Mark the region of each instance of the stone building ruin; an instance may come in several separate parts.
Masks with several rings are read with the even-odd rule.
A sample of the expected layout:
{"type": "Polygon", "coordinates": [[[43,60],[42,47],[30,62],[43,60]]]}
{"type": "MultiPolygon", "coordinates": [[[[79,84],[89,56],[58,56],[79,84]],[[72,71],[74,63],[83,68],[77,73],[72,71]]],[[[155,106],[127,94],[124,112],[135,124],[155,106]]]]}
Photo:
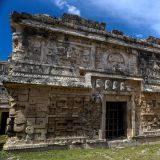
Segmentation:
{"type": "Polygon", "coordinates": [[[7,121],[7,127],[8,139],[4,147],[5,151],[6,150],[55,146],[72,146],[81,145],[84,147],[91,147],[101,145],[106,145],[110,142],[115,140],[126,140],[129,142],[160,141],[160,39],[153,37],[149,37],[146,39],[138,39],[126,36],[121,31],[115,30],[109,32],[105,31],[105,24],[85,19],[75,15],[65,14],[60,18],[52,17],[48,15],[38,14],[33,15],[25,13],[21,13],[13,12],[10,17],[12,32],[12,53],[8,61],[8,74],[2,82],[7,89],[9,94],[9,103],[10,107],[9,117],[7,121]]]}
{"type": "Polygon", "coordinates": [[[8,94],[6,89],[3,85],[2,80],[3,82],[4,77],[7,73],[7,62],[3,61],[0,61],[0,134],[5,134],[6,129],[7,119],[9,116],[9,109],[8,98],[8,94]]]}

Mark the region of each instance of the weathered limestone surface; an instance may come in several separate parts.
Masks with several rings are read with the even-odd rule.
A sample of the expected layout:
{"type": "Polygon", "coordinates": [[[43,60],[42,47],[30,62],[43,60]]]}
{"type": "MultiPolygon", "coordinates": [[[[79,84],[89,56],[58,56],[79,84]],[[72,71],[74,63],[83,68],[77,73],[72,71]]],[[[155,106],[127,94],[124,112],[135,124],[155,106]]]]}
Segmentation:
{"type": "MultiPolygon", "coordinates": [[[[63,89],[47,87],[25,87],[21,88],[20,85],[18,90],[12,94],[12,98],[11,102],[12,108],[10,111],[10,117],[14,117],[14,124],[12,134],[16,135],[17,142],[22,143],[26,142],[26,143],[38,141],[43,141],[47,142],[54,141],[59,141],[61,137],[65,138],[69,137],[76,141],[76,139],[79,141],[78,137],[83,138],[82,139],[87,137],[91,139],[97,138],[100,127],[101,117],[101,107],[100,103],[90,103],[90,96],[86,94],[88,90],[82,91],[81,89],[77,90],[73,89],[63,89]]],[[[10,90],[14,90],[16,88],[10,88],[10,90]]]]}
{"type": "Polygon", "coordinates": [[[8,94],[6,89],[3,85],[3,81],[6,77],[8,69],[7,68],[7,62],[5,61],[0,61],[0,109],[3,108],[7,108],[5,109],[9,108],[8,101],[8,94]]]}
{"type": "Polygon", "coordinates": [[[77,16],[66,14],[61,18],[52,17],[48,15],[32,15],[25,13],[21,13],[13,12],[10,17],[12,30],[12,53],[9,59],[8,66],[8,76],[2,81],[9,92],[10,98],[10,116],[8,120],[8,139],[3,149],[16,149],[46,146],[52,144],[95,143],[102,142],[106,142],[106,102],[126,102],[126,133],[125,138],[131,139],[137,137],[156,137],[160,136],[160,89],[159,85],[160,81],[160,46],[158,38],[150,37],[145,40],[141,40],[126,36],[120,31],[114,29],[111,33],[105,31],[105,24],[87,20],[77,16]]]}
{"type": "Polygon", "coordinates": [[[6,89],[3,85],[2,82],[4,78],[7,73],[7,63],[4,61],[0,61],[0,132],[2,135],[3,129],[5,130],[2,126],[5,124],[1,124],[5,122],[2,122],[3,114],[2,116],[3,112],[9,112],[8,96],[7,90],[6,89]]]}

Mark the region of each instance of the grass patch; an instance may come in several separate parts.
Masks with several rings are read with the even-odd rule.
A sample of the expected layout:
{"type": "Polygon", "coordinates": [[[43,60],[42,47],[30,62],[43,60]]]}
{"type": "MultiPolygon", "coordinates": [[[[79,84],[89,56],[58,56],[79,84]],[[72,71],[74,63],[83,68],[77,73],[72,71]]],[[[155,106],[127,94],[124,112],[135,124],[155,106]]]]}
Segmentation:
{"type": "MultiPolygon", "coordinates": [[[[0,160],[5,160],[9,158],[13,160],[160,160],[160,144],[156,144],[158,145],[144,145],[133,147],[124,148],[102,149],[82,149],[64,150],[60,150],[38,151],[31,152],[27,151],[16,153],[8,153],[4,151],[1,148],[0,153],[0,160]]],[[[1,137],[0,135],[0,144],[4,144],[5,140],[5,136],[1,137]]]]}
{"type": "Polygon", "coordinates": [[[7,153],[3,151],[3,146],[5,143],[7,138],[6,135],[0,135],[0,160],[6,160],[6,159],[9,155],[7,153]]]}
{"type": "Polygon", "coordinates": [[[6,141],[6,137],[7,139],[6,135],[0,135],[0,150],[2,150],[3,146],[6,141]]]}

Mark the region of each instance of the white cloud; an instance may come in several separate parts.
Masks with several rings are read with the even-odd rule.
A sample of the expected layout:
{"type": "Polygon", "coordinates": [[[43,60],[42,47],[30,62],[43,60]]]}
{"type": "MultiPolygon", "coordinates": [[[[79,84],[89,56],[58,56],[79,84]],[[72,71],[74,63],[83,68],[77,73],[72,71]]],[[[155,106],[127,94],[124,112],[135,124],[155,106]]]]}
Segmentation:
{"type": "Polygon", "coordinates": [[[61,9],[63,9],[67,4],[67,2],[63,0],[55,0],[55,4],[61,9]]]}
{"type": "Polygon", "coordinates": [[[100,9],[99,10],[104,12],[108,15],[114,16],[114,17],[128,21],[130,24],[137,25],[145,24],[146,27],[147,25],[147,29],[149,28],[156,32],[160,35],[160,0],[117,0],[88,0],[89,4],[92,5],[92,8],[96,7],[96,9],[100,9]]]}
{"type": "Polygon", "coordinates": [[[57,6],[61,9],[65,9],[66,8],[68,12],[69,13],[77,15],[81,16],[80,15],[80,11],[76,6],[70,5],[68,1],[66,0],[54,0],[54,2],[56,5],[57,6]]]}
{"type": "Polygon", "coordinates": [[[80,10],[75,7],[76,6],[67,5],[68,7],[68,12],[72,14],[79,15],[80,15],[80,10]]]}
{"type": "Polygon", "coordinates": [[[143,38],[143,34],[135,34],[135,37],[139,38],[143,38]]]}

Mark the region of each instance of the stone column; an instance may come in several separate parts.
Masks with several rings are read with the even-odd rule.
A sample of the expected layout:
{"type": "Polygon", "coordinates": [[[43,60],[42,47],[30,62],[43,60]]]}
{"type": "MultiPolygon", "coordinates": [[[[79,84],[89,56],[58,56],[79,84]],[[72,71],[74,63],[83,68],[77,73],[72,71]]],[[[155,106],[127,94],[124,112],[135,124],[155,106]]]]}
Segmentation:
{"type": "Polygon", "coordinates": [[[102,102],[102,118],[101,131],[101,135],[100,139],[106,139],[106,134],[105,136],[106,132],[106,99],[104,94],[102,94],[102,100],[101,98],[102,102]]]}
{"type": "Polygon", "coordinates": [[[134,101],[135,95],[131,95],[130,98],[131,99],[127,101],[127,138],[130,138],[135,136],[135,102],[134,101]]]}
{"type": "Polygon", "coordinates": [[[135,95],[132,95],[131,98],[132,110],[131,114],[132,112],[132,120],[131,118],[132,122],[132,137],[136,136],[135,135],[135,105],[134,98],[135,100],[135,95]]]}
{"type": "Polygon", "coordinates": [[[90,54],[91,62],[91,66],[90,66],[93,71],[95,68],[95,57],[96,51],[96,47],[94,43],[92,43],[91,50],[91,56],[90,54]]]}

